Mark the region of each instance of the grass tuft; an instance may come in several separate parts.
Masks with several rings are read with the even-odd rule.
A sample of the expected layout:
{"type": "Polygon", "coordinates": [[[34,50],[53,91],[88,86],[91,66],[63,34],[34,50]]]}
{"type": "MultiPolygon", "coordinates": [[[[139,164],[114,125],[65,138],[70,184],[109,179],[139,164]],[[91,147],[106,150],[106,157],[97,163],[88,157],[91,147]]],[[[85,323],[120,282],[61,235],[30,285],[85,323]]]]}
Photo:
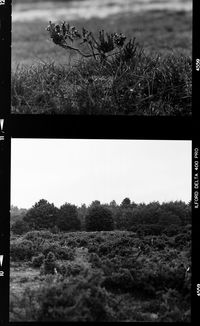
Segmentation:
{"type": "Polygon", "coordinates": [[[12,75],[12,113],[29,114],[73,114],[134,115],[148,115],[152,116],[159,115],[165,116],[170,115],[191,115],[191,103],[192,61],[190,57],[184,55],[170,54],[164,57],[147,54],[137,46],[137,48],[133,56],[129,57],[122,53],[105,62],[96,61],[94,59],[82,60],[72,66],[68,65],[57,65],[53,62],[49,63],[48,62],[30,66],[19,66],[12,75]]]}

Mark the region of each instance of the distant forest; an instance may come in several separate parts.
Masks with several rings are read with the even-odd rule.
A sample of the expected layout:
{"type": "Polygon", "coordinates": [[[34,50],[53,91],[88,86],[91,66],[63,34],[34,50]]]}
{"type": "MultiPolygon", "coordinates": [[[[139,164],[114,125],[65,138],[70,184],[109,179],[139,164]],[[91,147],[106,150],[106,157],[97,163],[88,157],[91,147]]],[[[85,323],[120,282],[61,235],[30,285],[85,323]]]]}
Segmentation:
{"type": "Polygon", "coordinates": [[[102,204],[97,200],[93,201],[88,207],[84,204],[79,207],[69,203],[66,203],[59,208],[53,204],[44,199],[40,200],[29,209],[21,209],[11,205],[11,231],[15,234],[22,234],[31,230],[48,230],[55,233],[59,232],[92,231],[108,231],[115,230],[132,231],[142,235],[156,235],[165,234],[171,236],[176,234],[183,230],[189,224],[191,224],[191,202],[187,203],[180,201],[174,201],[161,203],[157,202],[152,202],[148,204],[131,202],[130,198],[126,198],[118,205],[114,200],[107,204],[102,204]]]}

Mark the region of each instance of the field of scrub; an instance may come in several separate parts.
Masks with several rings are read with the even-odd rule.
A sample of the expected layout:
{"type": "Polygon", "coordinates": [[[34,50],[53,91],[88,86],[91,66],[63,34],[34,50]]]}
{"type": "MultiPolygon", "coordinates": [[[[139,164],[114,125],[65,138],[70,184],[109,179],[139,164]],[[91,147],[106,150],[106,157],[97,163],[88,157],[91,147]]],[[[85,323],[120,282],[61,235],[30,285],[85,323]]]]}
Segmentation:
{"type": "Polygon", "coordinates": [[[30,231],[20,236],[12,235],[11,242],[10,300],[10,321],[121,321],[131,322],[140,321],[173,322],[190,322],[190,310],[191,274],[186,271],[190,264],[191,252],[191,230],[186,226],[180,234],[169,236],[163,234],[159,236],[144,236],[128,231],[71,232],[52,233],[48,231],[30,231]]]}

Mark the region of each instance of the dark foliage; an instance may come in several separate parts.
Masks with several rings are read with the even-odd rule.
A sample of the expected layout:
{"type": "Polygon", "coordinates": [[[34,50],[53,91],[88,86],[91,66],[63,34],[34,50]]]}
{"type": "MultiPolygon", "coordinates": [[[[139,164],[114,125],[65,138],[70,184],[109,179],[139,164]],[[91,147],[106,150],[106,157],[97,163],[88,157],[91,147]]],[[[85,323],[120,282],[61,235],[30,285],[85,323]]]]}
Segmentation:
{"type": "MultiPolygon", "coordinates": [[[[38,266],[43,262],[41,269],[42,287],[24,292],[22,298],[16,302],[16,312],[22,316],[20,320],[25,320],[23,316],[24,308],[31,321],[125,321],[129,322],[142,321],[167,321],[186,322],[190,321],[190,309],[191,277],[190,268],[191,260],[191,226],[187,224],[177,236],[157,235],[143,235],[139,237],[134,232],[122,231],[108,231],[60,233],[56,235],[49,232],[40,231],[27,233],[27,238],[32,240],[27,240],[25,235],[11,242],[11,248],[20,248],[30,248],[27,256],[27,250],[17,251],[19,260],[30,260],[38,266]],[[61,259],[58,253],[67,246],[74,254],[70,262],[66,257],[61,259]],[[41,253],[46,251],[46,259],[41,253]],[[84,248],[79,246],[84,243],[84,248]]],[[[12,251],[11,259],[14,260],[16,254],[12,251]]],[[[15,311],[12,302],[11,309],[15,311]]],[[[148,226],[153,228],[154,224],[148,226]]]]}
{"type": "Polygon", "coordinates": [[[122,208],[126,208],[130,207],[131,204],[131,200],[130,199],[126,197],[122,202],[121,205],[122,208]]]}
{"type": "Polygon", "coordinates": [[[50,242],[45,242],[42,247],[41,249],[43,254],[46,256],[50,253],[48,252],[53,252],[56,258],[59,259],[69,260],[73,260],[74,256],[74,250],[66,246],[60,246],[60,244],[55,242],[54,243],[50,242]]]}
{"type": "Polygon", "coordinates": [[[48,201],[42,199],[34,205],[26,214],[24,218],[24,221],[28,224],[30,228],[36,230],[52,228],[56,223],[58,214],[58,209],[52,204],[48,203],[48,201]]]}
{"type": "Polygon", "coordinates": [[[13,241],[12,240],[10,247],[10,255],[12,260],[15,261],[23,261],[30,260],[35,253],[34,248],[33,242],[29,240],[22,240],[18,239],[13,241]]]}
{"type": "Polygon", "coordinates": [[[107,62],[100,62],[91,58],[87,62],[84,60],[80,61],[76,66],[70,67],[57,66],[53,63],[49,64],[47,63],[26,69],[20,67],[17,72],[12,74],[12,107],[13,113],[28,114],[38,113],[43,114],[104,115],[175,116],[191,116],[191,82],[192,62],[190,57],[178,56],[171,55],[165,58],[155,57],[144,54],[139,48],[134,55],[130,57],[122,53],[117,57],[107,62]]]}
{"type": "Polygon", "coordinates": [[[107,291],[106,291],[100,286],[101,282],[101,275],[97,273],[90,273],[83,276],[76,276],[76,278],[72,278],[67,281],[61,281],[43,288],[40,298],[40,308],[38,312],[37,320],[42,321],[58,321],[89,322],[96,322],[115,321],[112,306],[113,300],[107,291]]]}
{"type": "Polygon", "coordinates": [[[44,261],[45,257],[43,253],[40,253],[39,255],[32,258],[32,266],[36,268],[37,268],[41,267],[44,261]]]}
{"type": "Polygon", "coordinates": [[[44,258],[44,264],[42,266],[41,271],[42,275],[43,273],[46,274],[53,274],[55,273],[56,263],[56,258],[53,252],[49,252],[46,258],[45,260],[44,258]]]}
{"type": "Polygon", "coordinates": [[[76,231],[81,229],[81,223],[79,219],[78,218],[78,214],[77,207],[68,203],[66,203],[60,207],[57,221],[56,222],[56,223],[60,230],[65,231],[76,231]]]}
{"type": "Polygon", "coordinates": [[[151,235],[160,235],[163,231],[163,229],[161,225],[157,224],[138,224],[138,226],[135,226],[131,228],[132,231],[137,232],[138,235],[144,235],[142,236],[151,235]]]}
{"type": "Polygon", "coordinates": [[[111,211],[110,210],[100,206],[96,206],[96,207],[90,209],[87,215],[86,216],[85,225],[86,223],[86,230],[89,231],[108,231],[113,230],[114,226],[114,223],[111,211]]]}
{"type": "Polygon", "coordinates": [[[12,224],[11,227],[11,231],[16,234],[20,235],[27,232],[29,230],[29,226],[28,225],[25,221],[21,220],[18,220],[12,224]]]}

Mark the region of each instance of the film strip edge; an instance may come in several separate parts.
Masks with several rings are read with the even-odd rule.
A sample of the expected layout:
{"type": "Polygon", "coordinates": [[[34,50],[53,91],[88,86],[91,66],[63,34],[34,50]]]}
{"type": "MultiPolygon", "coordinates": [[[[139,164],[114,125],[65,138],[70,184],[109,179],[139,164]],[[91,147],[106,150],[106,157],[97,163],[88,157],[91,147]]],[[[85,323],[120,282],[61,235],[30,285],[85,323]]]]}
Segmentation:
{"type": "Polygon", "coordinates": [[[0,289],[1,287],[0,296],[0,324],[4,325],[8,323],[9,317],[9,242],[10,200],[10,137],[8,133],[8,122],[11,108],[10,107],[11,73],[11,0],[0,0],[0,77],[0,96],[1,100],[0,117],[0,170],[1,182],[0,203],[1,207],[0,222],[0,289]]]}

